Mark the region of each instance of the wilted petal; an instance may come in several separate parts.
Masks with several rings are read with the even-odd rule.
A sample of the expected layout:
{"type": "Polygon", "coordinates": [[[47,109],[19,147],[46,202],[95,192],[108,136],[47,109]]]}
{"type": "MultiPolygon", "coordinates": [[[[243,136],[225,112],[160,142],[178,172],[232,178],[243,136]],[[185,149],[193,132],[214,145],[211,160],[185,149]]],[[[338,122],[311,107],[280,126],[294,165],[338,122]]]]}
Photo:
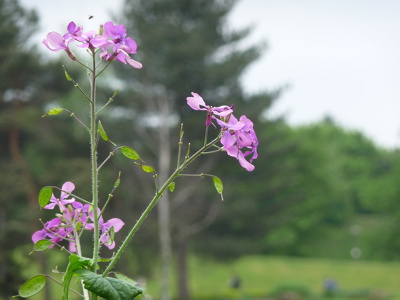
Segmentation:
{"type": "Polygon", "coordinates": [[[137,69],[141,69],[142,68],[142,64],[141,63],[130,58],[128,58],[125,60],[129,63],[128,64],[137,69]]]}

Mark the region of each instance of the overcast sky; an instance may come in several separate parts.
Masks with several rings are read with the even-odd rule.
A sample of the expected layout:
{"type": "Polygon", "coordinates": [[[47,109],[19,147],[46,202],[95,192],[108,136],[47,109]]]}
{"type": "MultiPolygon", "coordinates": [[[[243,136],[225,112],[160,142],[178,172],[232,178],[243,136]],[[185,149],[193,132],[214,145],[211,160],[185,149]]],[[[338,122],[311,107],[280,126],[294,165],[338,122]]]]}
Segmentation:
{"type": "MultiPolygon", "coordinates": [[[[400,147],[400,1],[396,0],[240,0],[230,15],[229,24],[233,29],[254,24],[254,30],[247,42],[251,43],[265,41],[269,45],[262,58],[249,68],[243,77],[243,83],[246,91],[251,92],[283,86],[288,86],[272,110],[271,115],[285,115],[290,124],[307,124],[320,120],[327,114],[345,127],[362,131],[380,145],[386,147],[400,147]]],[[[37,9],[41,20],[41,31],[37,38],[39,43],[48,31],[64,32],[69,21],[73,20],[89,29],[111,19],[108,15],[118,12],[123,0],[70,0],[66,1],[44,0],[20,0],[24,6],[37,9]],[[95,16],[92,20],[88,20],[89,15],[95,16]]]]}

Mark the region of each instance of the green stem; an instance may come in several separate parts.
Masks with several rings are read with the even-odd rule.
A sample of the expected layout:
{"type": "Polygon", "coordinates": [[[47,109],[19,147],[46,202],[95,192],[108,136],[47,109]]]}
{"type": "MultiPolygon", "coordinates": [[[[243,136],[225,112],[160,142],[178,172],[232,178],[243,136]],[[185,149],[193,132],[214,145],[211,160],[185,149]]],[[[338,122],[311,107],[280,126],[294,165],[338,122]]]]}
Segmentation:
{"type": "MultiPolygon", "coordinates": [[[[93,263],[92,270],[95,274],[97,271],[97,260],[98,262],[100,244],[99,237],[98,207],[98,185],[97,152],[97,145],[96,138],[97,134],[96,129],[96,67],[94,52],[92,49],[92,60],[93,64],[91,76],[91,90],[90,121],[90,137],[91,155],[92,189],[92,201],[94,224],[93,251],[93,263]]],[[[97,299],[97,295],[92,292],[92,299],[97,299]]]]}
{"type": "Polygon", "coordinates": [[[170,176],[159,190],[157,190],[153,198],[127,236],[116,253],[114,257],[105,270],[102,275],[104,277],[110,272],[116,263],[119,259],[133,237],[139,228],[150,212],[157,203],[160,198],[162,197],[164,192],[168,187],[174,180],[183,170],[206,150],[211,147],[220,140],[220,135],[209,143],[205,145],[194,154],[185,160],[170,176]]]}

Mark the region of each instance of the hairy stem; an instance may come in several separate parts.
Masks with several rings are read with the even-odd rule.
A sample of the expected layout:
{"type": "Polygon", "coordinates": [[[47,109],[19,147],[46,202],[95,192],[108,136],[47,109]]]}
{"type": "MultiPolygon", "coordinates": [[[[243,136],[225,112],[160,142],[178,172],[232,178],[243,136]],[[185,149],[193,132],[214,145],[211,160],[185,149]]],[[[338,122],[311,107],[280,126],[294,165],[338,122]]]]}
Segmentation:
{"type": "MultiPolygon", "coordinates": [[[[93,263],[92,270],[95,274],[97,271],[97,263],[99,255],[100,244],[99,237],[98,205],[98,172],[97,151],[96,134],[97,136],[96,127],[96,64],[94,52],[92,49],[92,61],[93,63],[91,77],[91,87],[90,120],[90,137],[91,155],[92,189],[92,201],[94,224],[93,251],[93,263]]],[[[92,299],[97,299],[97,295],[92,292],[92,299]]]]}

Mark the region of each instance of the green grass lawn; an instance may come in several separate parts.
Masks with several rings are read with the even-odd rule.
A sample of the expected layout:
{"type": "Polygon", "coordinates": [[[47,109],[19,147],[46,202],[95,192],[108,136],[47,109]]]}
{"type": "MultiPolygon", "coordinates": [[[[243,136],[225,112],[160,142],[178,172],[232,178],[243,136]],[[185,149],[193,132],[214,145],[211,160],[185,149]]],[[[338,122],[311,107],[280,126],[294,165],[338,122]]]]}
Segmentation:
{"type": "MultiPolygon", "coordinates": [[[[400,262],[380,262],[322,259],[315,259],[259,256],[247,256],[230,263],[222,263],[191,257],[189,270],[190,275],[189,282],[191,291],[194,299],[271,299],[271,295],[281,289],[291,289],[310,292],[308,298],[321,298],[323,294],[322,284],[326,277],[334,278],[338,282],[340,291],[342,296],[334,299],[388,299],[400,299],[400,262]],[[242,278],[242,286],[236,294],[229,288],[229,279],[236,274],[242,278]]],[[[157,295],[158,287],[156,281],[150,281],[147,287],[150,294],[157,295]]]]}

